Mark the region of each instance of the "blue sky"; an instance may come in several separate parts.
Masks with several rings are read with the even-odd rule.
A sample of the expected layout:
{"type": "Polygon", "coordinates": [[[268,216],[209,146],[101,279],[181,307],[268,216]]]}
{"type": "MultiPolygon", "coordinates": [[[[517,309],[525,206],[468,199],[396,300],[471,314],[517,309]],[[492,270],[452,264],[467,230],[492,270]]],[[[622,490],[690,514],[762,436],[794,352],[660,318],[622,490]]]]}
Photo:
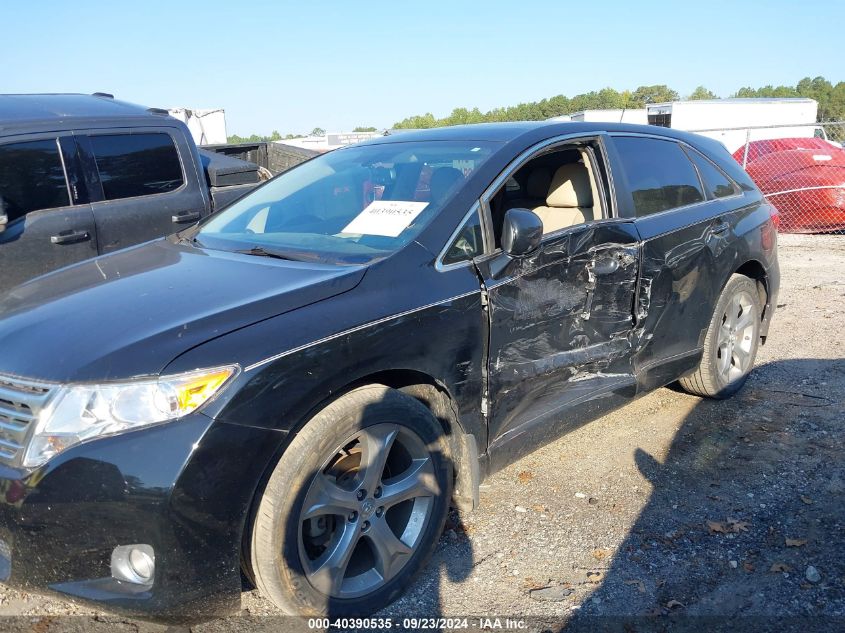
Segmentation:
{"type": "Polygon", "coordinates": [[[471,2],[453,1],[303,2],[226,1],[128,3],[80,0],[69,2],[3,2],[0,6],[0,92],[112,92],[119,98],[152,106],[225,107],[229,134],[306,132],[317,126],[335,132],[359,125],[386,127],[408,115],[430,112],[443,117],[455,107],[491,108],[561,94],[572,95],[608,86],[621,89],[665,82],[685,95],[701,83],[723,97],[744,85],[794,84],[804,76],[824,75],[833,82],[845,80],[843,34],[845,3],[840,0],[792,2],[786,0],[675,2],[631,1],[471,2]]]}

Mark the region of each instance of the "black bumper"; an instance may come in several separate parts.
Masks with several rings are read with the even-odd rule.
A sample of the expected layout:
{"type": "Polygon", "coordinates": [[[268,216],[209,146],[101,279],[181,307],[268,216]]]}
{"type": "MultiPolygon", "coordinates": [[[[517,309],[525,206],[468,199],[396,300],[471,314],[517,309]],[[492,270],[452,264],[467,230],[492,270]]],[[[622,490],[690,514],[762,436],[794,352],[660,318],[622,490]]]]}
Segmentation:
{"type": "Polygon", "coordinates": [[[284,433],[217,422],[201,414],[194,414],[178,421],[77,446],[57,456],[42,468],[28,472],[0,467],[0,581],[27,590],[59,592],[69,598],[91,601],[108,610],[162,618],[198,619],[231,613],[240,608],[241,581],[240,560],[243,529],[254,494],[267,467],[284,440],[284,433]],[[155,552],[156,571],[151,588],[111,578],[111,553],[117,545],[150,544],[155,552]]]}

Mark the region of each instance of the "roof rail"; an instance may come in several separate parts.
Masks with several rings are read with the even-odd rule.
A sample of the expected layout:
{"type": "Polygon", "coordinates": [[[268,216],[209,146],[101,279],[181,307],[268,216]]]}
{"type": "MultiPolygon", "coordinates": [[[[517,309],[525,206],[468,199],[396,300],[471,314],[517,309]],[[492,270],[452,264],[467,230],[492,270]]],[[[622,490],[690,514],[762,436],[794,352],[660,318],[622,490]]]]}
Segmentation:
{"type": "Polygon", "coordinates": [[[114,99],[114,95],[110,93],[102,92],[93,92],[92,96],[105,98],[114,99]]]}
{"type": "Polygon", "coordinates": [[[152,107],[151,108],[147,108],[147,112],[151,113],[152,114],[168,116],[169,112],[165,109],[152,107]]]}

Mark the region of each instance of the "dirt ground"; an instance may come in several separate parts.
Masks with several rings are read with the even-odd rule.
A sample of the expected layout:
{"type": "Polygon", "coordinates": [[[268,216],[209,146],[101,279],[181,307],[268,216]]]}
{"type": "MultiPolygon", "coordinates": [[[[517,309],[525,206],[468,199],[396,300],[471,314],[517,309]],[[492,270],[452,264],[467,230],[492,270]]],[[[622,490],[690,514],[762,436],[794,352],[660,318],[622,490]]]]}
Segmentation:
{"type": "MultiPolygon", "coordinates": [[[[755,370],[745,388],[729,402],[706,401],[669,388],[661,389],[614,413],[581,428],[498,473],[483,485],[480,509],[459,519],[453,516],[430,565],[402,599],[378,614],[384,616],[539,616],[573,624],[615,621],[590,616],[644,616],[652,622],[691,621],[738,628],[749,623],[799,623],[799,629],[845,630],[845,333],[845,236],[784,236],[779,243],[783,278],[777,311],[767,344],[760,349],[755,370]],[[714,616],[696,620],[687,616],[714,616]]],[[[1,588],[0,615],[29,616],[19,621],[26,630],[121,630],[164,631],[167,627],[102,614],[58,600],[1,588]]],[[[275,610],[253,590],[244,594],[242,616],[192,626],[193,631],[259,630],[275,610]]],[[[531,619],[528,628],[544,628],[531,619]]]]}

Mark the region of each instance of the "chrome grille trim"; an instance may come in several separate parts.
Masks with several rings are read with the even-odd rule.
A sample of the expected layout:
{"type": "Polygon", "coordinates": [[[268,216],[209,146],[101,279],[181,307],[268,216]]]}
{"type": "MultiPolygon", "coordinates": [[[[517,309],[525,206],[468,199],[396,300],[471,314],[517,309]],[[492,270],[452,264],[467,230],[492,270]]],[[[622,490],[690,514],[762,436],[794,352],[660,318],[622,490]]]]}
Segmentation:
{"type": "Polygon", "coordinates": [[[18,465],[31,430],[40,413],[46,407],[57,386],[11,376],[0,375],[0,460],[9,464],[18,465]]]}

